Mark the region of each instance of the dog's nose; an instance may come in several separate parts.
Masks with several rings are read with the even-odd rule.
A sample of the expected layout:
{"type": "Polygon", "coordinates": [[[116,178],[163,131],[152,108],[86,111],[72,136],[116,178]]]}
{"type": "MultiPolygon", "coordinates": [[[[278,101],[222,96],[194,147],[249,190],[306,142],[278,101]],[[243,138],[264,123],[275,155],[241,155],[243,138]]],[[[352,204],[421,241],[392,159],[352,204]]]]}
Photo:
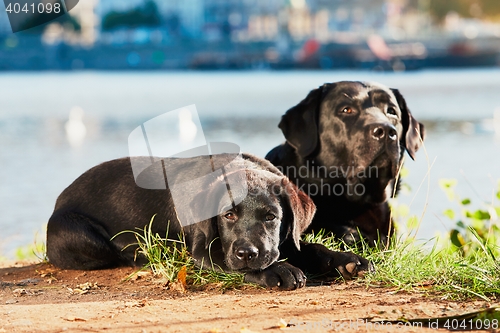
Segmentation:
{"type": "Polygon", "coordinates": [[[397,132],[395,128],[392,124],[375,124],[371,126],[369,130],[373,139],[377,140],[381,140],[385,138],[386,137],[386,135],[389,140],[394,141],[397,139],[397,132]]]}
{"type": "Polygon", "coordinates": [[[258,256],[258,249],[252,246],[248,246],[250,247],[239,247],[236,251],[236,257],[241,260],[246,261],[250,261],[254,259],[258,256]]]}

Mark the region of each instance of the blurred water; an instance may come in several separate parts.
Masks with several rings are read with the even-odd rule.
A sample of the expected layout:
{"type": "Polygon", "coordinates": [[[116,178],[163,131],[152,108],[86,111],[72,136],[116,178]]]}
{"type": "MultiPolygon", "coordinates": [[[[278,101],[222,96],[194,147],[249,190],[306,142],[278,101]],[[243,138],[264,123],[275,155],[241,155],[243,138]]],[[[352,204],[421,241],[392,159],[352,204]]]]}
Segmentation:
{"type": "Polygon", "coordinates": [[[101,162],[128,155],[127,139],[132,130],[150,118],[186,105],[196,104],[207,140],[235,142],[245,151],[264,156],[270,149],[284,140],[277,126],[281,115],[290,107],[296,104],[312,89],[326,82],[342,80],[366,80],[375,81],[400,89],[415,117],[429,123],[426,141],[427,158],[424,151],[420,151],[415,162],[407,158],[406,165],[410,171],[407,182],[414,191],[410,194],[400,194],[399,202],[412,203],[411,211],[419,215],[425,210],[425,216],[419,232],[419,238],[431,238],[437,230],[445,230],[453,224],[441,215],[443,208],[451,206],[436,185],[439,178],[458,178],[460,182],[459,192],[478,203],[482,200],[490,200],[500,174],[500,143],[494,136],[491,123],[495,109],[500,108],[500,70],[425,71],[408,73],[390,73],[327,71],[273,72],[154,72],[0,73],[0,254],[12,257],[14,248],[32,242],[36,232],[43,236],[43,228],[53,209],[55,201],[60,192],[85,170],[101,162]],[[83,108],[87,134],[81,146],[74,149],[68,142],[63,128],[74,105],[83,108]],[[429,191],[426,180],[419,194],[415,193],[433,161],[429,191]]]}

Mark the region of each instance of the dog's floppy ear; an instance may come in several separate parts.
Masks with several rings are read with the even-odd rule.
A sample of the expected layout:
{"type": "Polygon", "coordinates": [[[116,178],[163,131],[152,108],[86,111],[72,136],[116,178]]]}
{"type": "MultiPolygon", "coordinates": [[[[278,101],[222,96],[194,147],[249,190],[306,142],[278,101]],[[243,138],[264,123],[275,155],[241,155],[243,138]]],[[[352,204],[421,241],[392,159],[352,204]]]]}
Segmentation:
{"type": "Polygon", "coordinates": [[[404,98],[398,89],[391,89],[395,96],[397,100],[399,106],[402,112],[403,136],[401,139],[401,143],[406,149],[406,150],[412,159],[415,159],[415,155],[417,151],[420,147],[423,141],[425,136],[425,132],[424,125],[420,123],[412,116],[404,98]]]}
{"type": "Polygon", "coordinates": [[[212,217],[211,219],[205,220],[201,222],[198,222],[196,225],[197,230],[204,236],[205,240],[205,249],[208,249],[211,243],[214,239],[218,237],[217,217],[212,217]]]}
{"type": "Polygon", "coordinates": [[[282,131],[288,143],[297,150],[298,154],[302,157],[305,157],[311,154],[316,148],[318,141],[317,116],[318,110],[322,97],[322,92],[326,85],[325,85],[309,92],[306,98],[302,100],[299,104],[289,109],[282,118],[278,126],[282,131]]]}
{"type": "Polygon", "coordinates": [[[220,202],[227,190],[217,180],[212,183],[204,184],[205,188],[194,196],[193,200],[189,204],[191,219],[191,221],[186,222],[191,224],[188,227],[193,231],[193,234],[197,235],[198,241],[201,241],[200,236],[204,237],[205,247],[207,249],[212,241],[219,235],[217,221],[217,216],[220,202]]]}
{"type": "Polygon", "coordinates": [[[300,243],[301,235],[310,225],[316,211],[316,207],[311,198],[294,184],[286,178],[283,178],[281,182],[282,190],[282,195],[287,202],[292,215],[289,221],[291,229],[291,233],[294,243],[298,250],[300,250],[300,243]]]}

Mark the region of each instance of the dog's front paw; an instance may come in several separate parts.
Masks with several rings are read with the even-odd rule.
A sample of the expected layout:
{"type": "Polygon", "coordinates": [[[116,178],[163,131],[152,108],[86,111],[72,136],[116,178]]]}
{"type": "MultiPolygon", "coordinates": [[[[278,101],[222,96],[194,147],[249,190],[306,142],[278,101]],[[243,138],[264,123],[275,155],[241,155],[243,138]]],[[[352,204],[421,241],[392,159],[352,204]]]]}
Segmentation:
{"type": "Polygon", "coordinates": [[[306,276],[300,269],[286,262],[278,262],[261,271],[247,273],[245,276],[245,281],[255,283],[267,287],[273,288],[277,287],[283,290],[292,290],[304,287],[306,282],[306,276]]]}
{"type": "Polygon", "coordinates": [[[326,267],[322,268],[330,272],[328,275],[335,277],[341,277],[346,280],[350,280],[355,277],[363,277],[367,273],[374,272],[374,267],[372,263],[366,259],[353,253],[349,252],[340,252],[330,251],[329,255],[325,258],[326,262],[326,267]]]}

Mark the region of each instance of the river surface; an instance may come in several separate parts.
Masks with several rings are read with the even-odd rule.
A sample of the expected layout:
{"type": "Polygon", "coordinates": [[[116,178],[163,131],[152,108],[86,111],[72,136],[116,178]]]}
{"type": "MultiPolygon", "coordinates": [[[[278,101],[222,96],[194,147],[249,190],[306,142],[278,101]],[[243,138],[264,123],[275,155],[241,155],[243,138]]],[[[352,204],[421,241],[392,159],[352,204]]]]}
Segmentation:
{"type": "MultiPolygon", "coordinates": [[[[500,174],[500,131],[495,135],[494,113],[500,109],[500,69],[476,70],[421,71],[408,73],[381,73],[357,71],[209,72],[144,72],[0,73],[0,256],[13,257],[16,248],[33,242],[36,234],[43,241],[45,226],[60,192],[84,171],[101,162],[128,155],[128,136],[138,125],[154,117],[184,106],[195,103],[207,141],[228,141],[238,144],[242,150],[262,156],[285,139],[277,127],[282,113],[305,97],[310,90],[326,82],[345,80],[376,81],[401,90],[415,118],[428,124],[425,148],[418,152],[416,162],[407,157],[405,164],[410,173],[405,180],[412,190],[400,194],[397,201],[410,206],[410,213],[423,216],[417,238],[427,239],[452,227],[454,223],[442,215],[444,208],[455,207],[438,187],[439,178],[456,178],[459,182],[457,190],[462,197],[469,197],[478,208],[485,202],[491,202],[500,174]],[[77,106],[84,110],[83,123],[87,131],[82,144],[76,148],[69,143],[65,130],[71,108],[77,106]]],[[[500,127],[500,110],[495,126],[500,127]]]]}

